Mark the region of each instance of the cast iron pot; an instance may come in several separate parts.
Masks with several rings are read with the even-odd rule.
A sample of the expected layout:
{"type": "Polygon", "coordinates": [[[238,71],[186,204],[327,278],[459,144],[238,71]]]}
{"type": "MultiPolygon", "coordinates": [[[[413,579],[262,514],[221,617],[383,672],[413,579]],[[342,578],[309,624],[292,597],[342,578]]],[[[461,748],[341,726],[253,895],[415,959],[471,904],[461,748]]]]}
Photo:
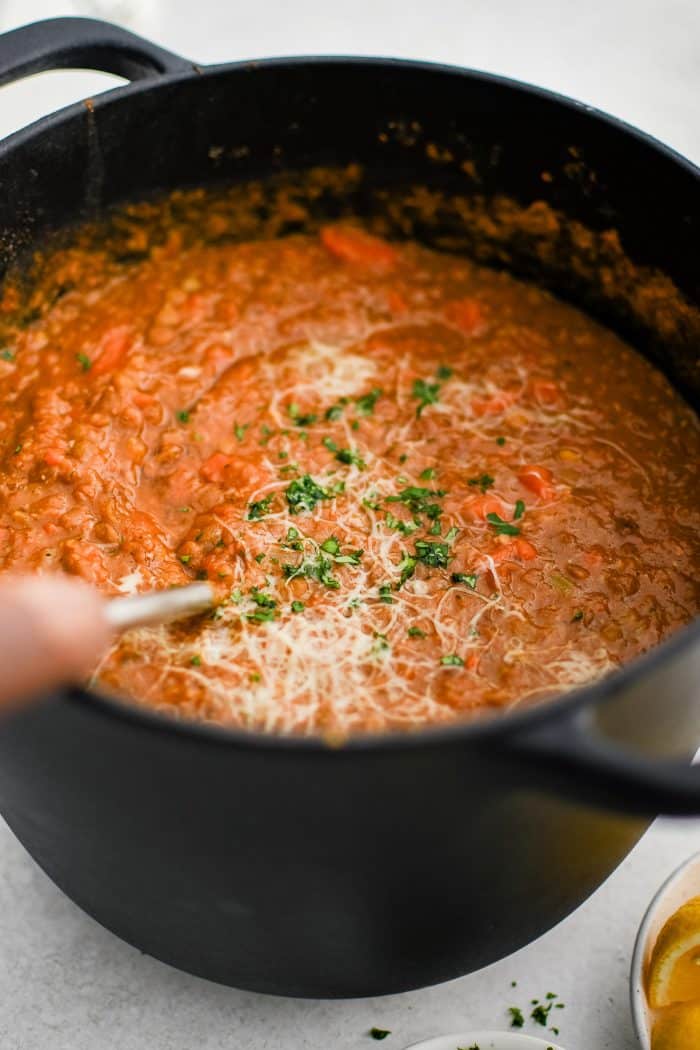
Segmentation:
{"type": "MultiPolygon", "coordinates": [[[[570,913],[606,878],[638,838],[654,813],[700,814],[700,772],[688,764],[700,736],[698,682],[700,623],[696,622],[641,659],[603,681],[540,708],[477,725],[360,739],[334,751],[314,739],[286,739],[177,723],[74,688],[43,699],[0,729],[0,806],[14,833],[58,886],[100,923],[145,952],[192,973],[234,986],[287,995],[337,997],[397,992],[465,974],[523,946],[570,913]]],[[[632,259],[666,273],[697,309],[698,173],[683,159],[641,134],[577,103],[497,77],[418,63],[359,59],[290,59],[200,68],[114,26],[87,20],[59,19],[19,29],[0,38],[0,81],[56,66],[98,68],[131,78],[135,82],[41,121],[0,144],[0,234],[7,262],[12,248],[37,244],[52,229],[74,223],[114,203],[170,187],[244,177],[277,167],[360,161],[375,178],[398,183],[446,179],[425,151],[383,141],[377,129],[417,124],[438,143],[452,136],[489,159],[480,191],[508,194],[525,203],[542,198],[595,231],[615,225],[632,259]],[[558,176],[574,143],[596,173],[595,180],[558,176]]],[[[698,350],[680,335],[671,349],[657,339],[655,353],[677,381],[698,350]]],[[[576,285],[551,269],[542,278],[576,300],[576,285]]],[[[624,333],[630,319],[610,309],[606,320],[624,333]]],[[[685,371],[685,394],[696,397],[685,371]]],[[[448,178],[466,180],[457,167],[448,178]]]]}

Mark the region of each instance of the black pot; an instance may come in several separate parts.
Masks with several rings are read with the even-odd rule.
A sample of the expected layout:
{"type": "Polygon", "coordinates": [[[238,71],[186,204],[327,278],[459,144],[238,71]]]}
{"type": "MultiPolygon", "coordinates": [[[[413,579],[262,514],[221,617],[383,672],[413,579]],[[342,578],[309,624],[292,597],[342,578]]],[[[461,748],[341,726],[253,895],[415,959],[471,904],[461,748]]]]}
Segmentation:
{"type": "MultiPolygon", "coordinates": [[[[700,623],[695,623],[646,656],[603,681],[537,709],[478,725],[361,739],[335,751],[312,739],[285,739],[176,723],[76,689],[51,696],[5,723],[0,734],[0,804],[9,824],[39,864],[74,901],[116,934],[158,958],[201,976],[240,987],[301,996],[356,996],[399,991],[462,975],[526,944],[572,911],[610,873],[656,813],[700,814],[700,772],[687,764],[699,740],[700,623]]],[[[660,269],[688,299],[690,323],[658,330],[569,270],[566,251],[548,255],[521,238],[511,255],[514,265],[606,316],[610,325],[635,337],[694,398],[693,312],[700,304],[697,266],[699,177],[691,165],[646,136],[574,102],[496,77],[416,63],[349,59],[293,59],[201,69],[111,25],[61,18],[0,37],[0,81],[52,67],[83,66],[119,73],[137,82],[43,120],[0,144],[0,237],[8,260],[11,248],[33,246],[50,230],[80,220],[117,201],[172,187],[320,163],[360,161],[377,184],[420,182],[474,191],[459,163],[436,164],[410,137],[388,142],[377,130],[418,122],[424,142],[450,142],[482,168],[479,193],[509,195],[523,204],[542,199],[595,233],[615,226],[633,263],[660,269]]]]}

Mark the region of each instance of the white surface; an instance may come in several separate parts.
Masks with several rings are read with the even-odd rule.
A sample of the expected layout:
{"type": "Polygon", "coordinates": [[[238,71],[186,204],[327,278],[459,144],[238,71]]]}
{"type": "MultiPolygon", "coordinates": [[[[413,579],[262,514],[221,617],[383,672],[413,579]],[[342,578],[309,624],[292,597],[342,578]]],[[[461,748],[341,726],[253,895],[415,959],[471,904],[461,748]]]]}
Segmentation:
{"type": "MultiPolygon", "coordinates": [[[[519,954],[478,974],[436,988],[380,1000],[320,1003],[266,998],[210,985],[171,970],[127,947],[80,913],[40,872],[4,826],[0,826],[0,1047],[4,1050],[294,1050],[357,1050],[379,1046],[394,1050],[441,1033],[508,1026],[507,1008],[555,991],[568,1006],[558,1013],[559,1042],[569,1050],[633,1050],[636,1046],[628,1006],[628,969],[636,929],[653,891],[684,858],[700,848],[700,821],[658,824],[606,885],[568,921],[519,954]],[[367,1037],[371,1025],[392,1029],[392,1035],[379,1045],[367,1037]]],[[[272,2],[234,3],[212,0],[95,0],[58,4],[45,0],[0,0],[0,29],[42,17],[70,14],[110,17],[156,37],[164,45],[202,62],[290,53],[384,53],[470,65],[533,81],[593,103],[646,129],[700,163],[700,4],[695,0],[617,0],[582,3],[569,0],[442,0],[381,0],[272,2]]],[[[0,135],[57,106],[94,92],[106,81],[91,74],[51,74],[0,90],[0,135]]],[[[531,1035],[546,1035],[528,1023],[531,1035]]]]}

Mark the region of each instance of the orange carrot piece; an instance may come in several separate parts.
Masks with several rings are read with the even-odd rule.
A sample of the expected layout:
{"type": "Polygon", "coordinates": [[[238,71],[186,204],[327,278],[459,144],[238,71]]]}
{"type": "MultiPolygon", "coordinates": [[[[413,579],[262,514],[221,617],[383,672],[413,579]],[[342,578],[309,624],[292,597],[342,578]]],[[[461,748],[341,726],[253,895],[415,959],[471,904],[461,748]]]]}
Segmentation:
{"type": "Polygon", "coordinates": [[[481,520],[486,520],[488,514],[493,513],[499,515],[502,519],[506,516],[508,509],[507,505],[498,497],[493,495],[486,494],[476,496],[468,500],[464,506],[464,512],[472,521],[481,520]]]}
{"type": "Polygon", "coordinates": [[[397,260],[396,250],[387,242],[357,227],[342,225],[329,225],[321,228],[320,235],[321,242],[330,253],[342,261],[382,269],[391,269],[397,260]]]}
{"type": "Polygon", "coordinates": [[[444,315],[449,322],[461,330],[464,334],[471,335],[476,333],[483,324],[483,313],[480,303],[476,300],[469,298],[465,298],[447,303],[444,309],[444,315]]]}
{"type": "Polygon", "coordinates": [[[553,407],[562,403],[562,395],[560,389],[557,384],[551,381],[541,380],[534,380],[532,386],[533,392],[539,403],[547,407],[553,407]]]}
{"type": "Polygon", "coordinates": [[[59,449],[51,448],[46,450],[43,457],[44,461],[48,466],[59,467],[64,463],[64,453],[59,449]]]}
{"type": "Polygon", "coordinates": [[[406,313],[408,309],[407,303],[401,294],[394,290],[390,290],[387,294],[387,305],[390,312],[394,315],[402,315],[406,313]]]}
{"type": "Polygon", "coordinates": [[[100,354],[93,363],[92,368],[93,375],[103,375],[114,371],[121,363],[131,345],[131,334],[128,326],[118,326],[106,333],[102,340],[100,354]]]}
{"type": "Polygon", "coordinates": [[[225,468],[233,462],[233,457],[221,452],[216,452],[205,461],[200,468],[200,475],[206,480],[210,482],[217,482],[222,479],[225,468]]]}
{"type": "Polygon", "coordinates": [[[471,405],[472,410],[475,416],[480,417],[487,415],[497,415],[506,411],[514,402],[517,398],[516,394],[508,391],[504,391],[490,398],[472,400],[471,405]]]}
{"type": "Polygon", "coordinates": [[[548,468],[540,465],[531,464],[523,466],[518,474],[518,479],[522,485],[537,495],[540,499],[547,500],[553,498],[555,492],[553,484],[553,474],[548,468]]]}

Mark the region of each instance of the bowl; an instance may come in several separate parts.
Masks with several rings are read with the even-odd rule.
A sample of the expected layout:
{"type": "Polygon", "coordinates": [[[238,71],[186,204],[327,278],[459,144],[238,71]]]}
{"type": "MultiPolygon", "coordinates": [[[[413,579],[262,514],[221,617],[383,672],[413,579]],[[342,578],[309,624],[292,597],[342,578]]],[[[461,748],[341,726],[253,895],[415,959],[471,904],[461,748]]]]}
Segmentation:
{"type": "Polygon", "coordinates": [[[651,1050],[652,1017],[645,990],[645,973],[650,957],[659,934],[667,920],[689,899],[700,894],[700,852],[690,858],[668,878],[651,901],[639,929],[632,958],[630,978],[631,1009],[636,1033],[643,1050],[651,1050]]]}
{"type": "Polygon", "coordinates": [[[565,1050],[548,1040],[511,1032],[485,1031],[473,1031],[456,1033],[440,1036],[411,1045],[407,1050],[472,1050],[476,1047],[480,1050],[539,1050],[565,1050]]]}

